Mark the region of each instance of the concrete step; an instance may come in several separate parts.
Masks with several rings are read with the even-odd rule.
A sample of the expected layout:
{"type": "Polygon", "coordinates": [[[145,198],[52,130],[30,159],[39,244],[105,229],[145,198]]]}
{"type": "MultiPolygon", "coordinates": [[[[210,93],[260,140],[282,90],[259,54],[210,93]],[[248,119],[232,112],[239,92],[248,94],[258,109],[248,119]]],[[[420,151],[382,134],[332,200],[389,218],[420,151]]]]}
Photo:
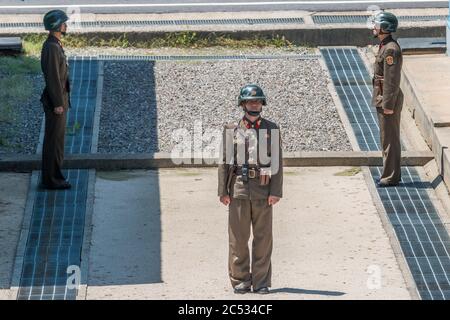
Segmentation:
{"type": "Polygon", "coordinates": [[[409,108],[414,117],[415,121],[425,140],[432,150],[441,174],[447,186],[450,186],[450,141],[450,111],[449,107],[450,95],[449,87],[450,81],[450,57],[444,54],[410,56],[405,56],[404,60],[402,82],[401,86],[405,96],[405,107],[409,108]]]}
{"type": "MultiPolygon", "coordinates": [[[[81,169],[92,168],[98,170],[146,169],[167,168],[178,168],[213,167],[217,166],[217,159],[211,159],[189,158],[184,159],[178,158],[171,158],[170,153],[159,152],[152,154],[70,154],[65,157],[64,167],[68,169],[81,169]]],[[[364,151],[330,152],[285,152],[283,155],[283,163],[285,167],[315,167],[338,166],[383,166],[383,160],[380,151],[364,151]]],[[[28,172],[34,170],[39,170],[41,165],[41,155],[36,154],[32,155],[0,155],[0,171],[5,171],[28,172]]],[[[402,166],[423,166],[434,159],[433,153],[429,151],[406,151],[402,153],[402,166]]]]}
{"type": "Polygon", "coordinates": [[[23,51],[22,50],[22,42],[20,37],[0,37],[0,52],[4,52],[4,53],[12,51],[17,52],[23,51]]]}
{"type": "Polygon", "coordinates": [[[446,53],[446,39],[442,37],[432,37],[430,38],[399,38],[398,41],[401,47],[404,54],[413,54],[418,55],[416,54],[439,53],[446,53]]]}
{"type": "MultiPolygon", "coordinates": [[[[234,12],[231,19],[229,12],[173,13],[151,14],[147,13],[135,14],[104,14],[84,13],[71,16],[69,23],[69,33],[76,34],[81,34],[87,37],[95,37],[106,40],[119,37],[126,33],[129,42],[140,41],[148,41],[157,37],[163,37],[176,32],[196,32],[197,36],[201,38],[210,36],[212,32],[235,39],[252,39],[256,37],[271,38],[275,36],[283,37],[292,43],[301,45],[308,44],[312,46],[364,46],[378,43],[373,38],[368,24],[370,13],[366,11],[326,12],[319,12],[296,10],[291,11],[243,12],[234,12]],[[230,23],[232,19],[235,23],[230,23]]],[[[420,37],[445,37],[448,9],[442,8],[396,9],[390,10],[399,17],[400,21],[397,37],[405,38],[420,37]]],[[[44,33],[41,14],[0,14],[0,34],[7,36],[20,35],[30,33],[44,33]]]]}

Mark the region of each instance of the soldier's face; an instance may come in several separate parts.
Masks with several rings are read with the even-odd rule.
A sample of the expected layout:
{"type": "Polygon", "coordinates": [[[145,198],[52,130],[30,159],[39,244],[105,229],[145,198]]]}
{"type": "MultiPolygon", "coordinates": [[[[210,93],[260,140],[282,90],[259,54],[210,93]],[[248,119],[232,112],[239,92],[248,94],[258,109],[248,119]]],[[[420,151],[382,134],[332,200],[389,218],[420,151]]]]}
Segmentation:
{"type": "Polygon", "coordinates": [[[379,35],[380,31],[380,29],[375,26],[374,27],[372,30],[373,36],[376,37],[379,35]]]}
{"type": "Polygon", "coordinates": [[[245,107],[250,111],[261,111],[263,105],[261,100],[250,100],[245,102],[245,107]]]}
{"type": "Polygon", "coordinates": [[[61,26],[60,31],[62,35],[66,35],[67,29],[67,24],[65,23],[64,22],[61,26]]]}
{"type": "Polygon", "coordinates": [[[373,20],[372,28],[372,32],[374,37],[376,37],[380,34],[381,30],[380,24],[374,21],[373,20]]]}

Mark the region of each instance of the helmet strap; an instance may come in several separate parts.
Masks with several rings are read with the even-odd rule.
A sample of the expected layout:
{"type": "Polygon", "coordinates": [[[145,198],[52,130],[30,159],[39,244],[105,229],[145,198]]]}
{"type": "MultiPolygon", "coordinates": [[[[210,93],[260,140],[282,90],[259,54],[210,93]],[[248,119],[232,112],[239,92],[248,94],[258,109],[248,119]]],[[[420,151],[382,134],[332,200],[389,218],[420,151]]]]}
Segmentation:
{"type": "Polygon", "coordinates": [[[67,32],[65,31],[63,32],[62,30],[61,32],[63,24],[60,25],[62,26],[60,26],[58,31],[60,32],[62,36],[66,36],[67,32]]]}
{"type": "Polygon", "coordinates": [[[244,110],[248,115],[253,116],[255,117],[260,115],[261,111],[249,111],[246,106],[244,106],[244,110]]]}
{"type": "Polygon", "coordinates": [[[383,35],[388,35],[391,33],[389,32],[384,32],[380,27],[380,32],[377,32],[376,35],[372,36],[375,38],[378,38],[378,36],[383,35]]]}

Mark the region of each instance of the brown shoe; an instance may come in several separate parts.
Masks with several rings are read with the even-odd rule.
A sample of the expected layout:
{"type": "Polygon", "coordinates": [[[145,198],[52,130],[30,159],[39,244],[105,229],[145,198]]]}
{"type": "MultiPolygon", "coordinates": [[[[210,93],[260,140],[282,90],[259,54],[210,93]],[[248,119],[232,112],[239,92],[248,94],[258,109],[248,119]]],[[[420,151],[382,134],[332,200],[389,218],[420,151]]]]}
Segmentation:
{"type": "Polygon", "coordinates": [[[377,182],[377,187],[381,188],[388,187],[392,187],[397,186],[399,185],[398,181],[397,183],[389,183],[381,181],[377,182]]]}
{"type": "Polygon", "coordinates": [[[253,292],[257,294],[269,294],[270,292],[268,287],[263,287],[261,288],[260,288],[256,290],[254,288],[253,292]]]}
{"type": "Polygon", "coordinates": [[[69,189],[71,188],[71,184],[69,182],[65,181],[63,183],[55,185],[49,185],[43,184],[41,183],[40,187],[44,189],[55,190],[60,190],[69,189]]]}
{"type": "Polygon", "coordinates": [[[251,291],[250,287],[245,286],[243,283],[240,284],[234,287],[234,293],[237,294],[243,294],[247,293],[251,291]]]}

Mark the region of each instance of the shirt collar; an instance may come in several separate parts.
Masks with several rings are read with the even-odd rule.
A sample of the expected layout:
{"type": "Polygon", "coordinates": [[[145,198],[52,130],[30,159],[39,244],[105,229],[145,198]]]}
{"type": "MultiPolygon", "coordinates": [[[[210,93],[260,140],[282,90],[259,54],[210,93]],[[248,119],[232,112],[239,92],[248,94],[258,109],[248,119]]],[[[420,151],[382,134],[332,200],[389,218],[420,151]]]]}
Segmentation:
{"type": "Polygon", "coordinates": [[[62,43],[58,38],[51,34],[49,34],[48,39],[49,39],[56,42],[62,47],[63,47],[62,43]]]}
{"type": "Polygon", "coordinates": [[[389,42],[393,41],[392,35],[388,35],[387,37],[382,40],[380,45],[381,47],[388,43],[389,42]]]}
{"type": "Polygon", "coordinates": [[[259,129],[261,124],[261,117],[258,118],[255,122],[251,122],[245,115],[242,120],[243,123],[246,128],[248,129],[252,128],[259,129]]]}

